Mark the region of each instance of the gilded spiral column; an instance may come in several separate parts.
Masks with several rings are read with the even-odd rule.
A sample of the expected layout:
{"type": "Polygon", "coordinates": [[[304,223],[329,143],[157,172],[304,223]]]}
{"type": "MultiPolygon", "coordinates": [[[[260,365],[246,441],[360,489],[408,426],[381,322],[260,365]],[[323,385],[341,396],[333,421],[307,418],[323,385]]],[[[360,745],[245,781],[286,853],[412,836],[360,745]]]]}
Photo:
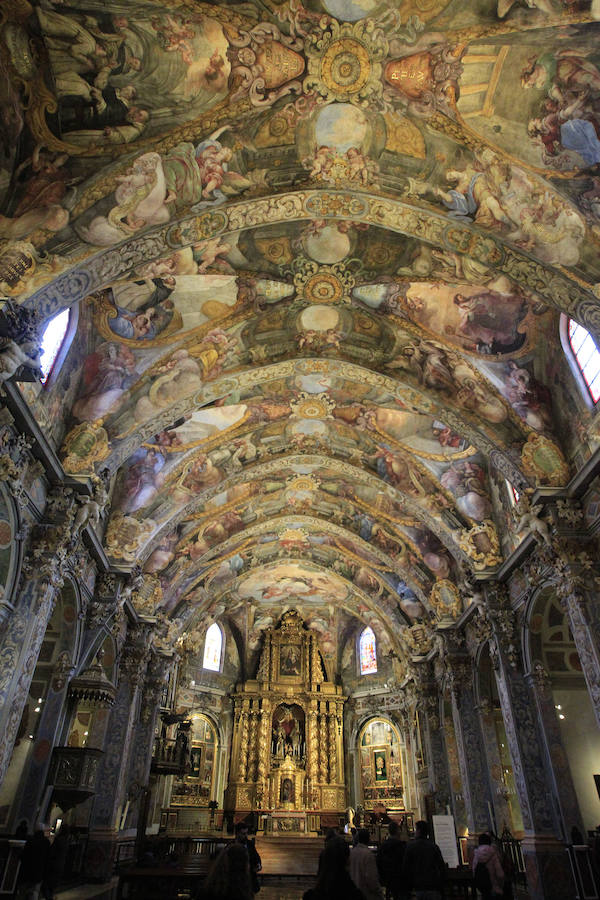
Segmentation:
{"type": "Polygon", "coordinates": [[[318,732],[318,720],[317,713],[315,708],[311,708],[308,718],[308,734],[307,738],[308,746],[308,759],[307,764],[309,777],[313,786],[317,784],[318,779],[319,767],[318,732]]]}
{"type": "Polygon", "coordinates": [[[248,713],[247,708],[243,708],[240,715],[240,736],[239,753],[238,778],[241,782],[246,780],[247,766],[248,742],[248,713]]]}
{"type": "Polygon", "coordinates": [[[263,701],[262,707],[259,715],[260,721],[259,728],[257,758],[257,780],[260,786],[264,787],[267,772],[269,745],[270,723],[270,705],[267,701],[263,701]]]}
{"type": "Polygon", "coordinates": [[[248,758],[246,770],[246,781],[255,781],[257,770],[257,754],[258,712],[252,710],[249,714],[249,728],[248,751],[248,758]]]}
{"type": "Polygon", "coordinates": [[[319,781],[326,784],[328,771],[327,758],[327,725],[326,714],[322,712],[319,716],[319,781]]]}
{"type": "Polygon", "coordinates": [[[338,779],[337,774],[337,760],[338,756],[337,751],[337,724],[336,717],[332,712],[328,716],[329,770],[329,783],[337,783],[338,779]]]}

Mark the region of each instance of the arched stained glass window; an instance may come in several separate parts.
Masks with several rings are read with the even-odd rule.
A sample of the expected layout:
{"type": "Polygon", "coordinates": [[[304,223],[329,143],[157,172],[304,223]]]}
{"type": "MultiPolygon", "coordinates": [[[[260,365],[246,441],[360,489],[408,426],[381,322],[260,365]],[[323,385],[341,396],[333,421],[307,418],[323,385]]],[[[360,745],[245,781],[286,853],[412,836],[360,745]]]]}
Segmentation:
{"type": "Polygon", "coordinates": [[[64,341],[69,325],[70,313],[70,309],[65,309],[52,318],[47,324],[42,337],[42,353],[40,361],[40,366],[42,374],[41,380],[44,385],[46,383],[52,371],[64,341]]]}
{"type": "Polygon", "coordinates": [[[366,627],[362,632],[360,637],[359,644],[360,675],[364,675],[378,672],[377,671],[376,641],[374,632],[370,627],[366,627]]]}
{"type": "Polygon", "coordinates": [[[222,643],[222,633],[220,628],[217,623],[213,623],[208,629],[206,634],[203,663],[203,668],[215,671],[220,671],[222,643]]]}
{"type": "Polygon", "coordinates": [[[600,352],[594,340],[587,330],[572,319],[568,320],[568,335],[569,343],[574,355],[575,360],[594,403],[597,403],[600,398],[600,352]]]}

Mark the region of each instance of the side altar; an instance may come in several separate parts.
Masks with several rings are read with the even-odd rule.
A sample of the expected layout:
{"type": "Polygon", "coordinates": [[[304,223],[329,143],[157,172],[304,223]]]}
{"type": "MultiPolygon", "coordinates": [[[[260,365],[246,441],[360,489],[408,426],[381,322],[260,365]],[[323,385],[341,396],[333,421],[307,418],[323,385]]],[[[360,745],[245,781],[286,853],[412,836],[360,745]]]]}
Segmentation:
{"type": "Polygon", "coordinates": [[[229,783],[225,796],[225,808],[239,814],[254,810],[267,817],[272,833],[307,832],[319,812],[342,814],[346,806],[343,742],[343,711],[345,699],[340,687],[327,681],[316,634],[307,630],[297,611],[284,613],[279,625],[266,631],[256,679],[238,685],[233,695],[234,722],[229,783]]]}

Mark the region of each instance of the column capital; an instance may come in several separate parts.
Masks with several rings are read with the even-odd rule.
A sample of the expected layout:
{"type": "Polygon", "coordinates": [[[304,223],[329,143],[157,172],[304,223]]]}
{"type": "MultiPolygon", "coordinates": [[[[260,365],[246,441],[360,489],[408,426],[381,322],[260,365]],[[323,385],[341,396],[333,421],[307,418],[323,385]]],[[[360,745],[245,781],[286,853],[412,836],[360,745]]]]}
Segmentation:
{"type": "Polygon", "coordinates": [[[552,698],[551,685],[551,679],[549,674],[545,667],[540,662],[536,662],[529,673],[525,677],[526,682],[533,688],[533,690],[538,692],[541,698],[548,699],[552,698]]]}
{"type": "Polygon", "coordinates": [[[451,692],[459,699],[465,690],[473,689],[473,668],[471,658],[467,656],[455,656],[447,658],[446,669],[451,692]]]}
{"type": "Polygon", "coordinates": [[[144,625],[135,625],[127,629],[125,641],[119,662],[119,680],[123,679],[135,687],[141,683],[145,675],[151,652],[151,639],[152,633],[150,628],[144,625]]]}
{"type": "Polygon", "coordinates": [[[506,585],[498,583],[491,583],[486,586],[485,594],[487,603],[485,608],[480,610],[480,614],[484,617],[489,626],[490,632],[490,653],[493,664],[497,664],[500,652],[509,663],[510,668],[516,670],[519,664],[520,656],[520,642],[518,624],[519,614],[512,608],[506,585]]]}
{"type": "Polygon", "coordinates": [[[0,428],[0,482],[4,483],[18,506],[22,508],[26,506],[28,499],[26,487],[38,475],[43,473],[44,467],[39,461],[34,459],[30,452],[32,443],[23,433],[17,431],[10,413],[6,408],[1,411],[0,428]]]}

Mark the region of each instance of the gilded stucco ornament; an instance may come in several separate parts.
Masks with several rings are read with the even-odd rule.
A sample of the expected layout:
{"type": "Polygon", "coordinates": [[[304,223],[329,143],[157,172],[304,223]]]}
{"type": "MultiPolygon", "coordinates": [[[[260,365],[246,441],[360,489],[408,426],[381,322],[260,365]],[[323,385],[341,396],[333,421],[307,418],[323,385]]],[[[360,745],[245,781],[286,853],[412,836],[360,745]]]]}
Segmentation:
{"type": "Polygon", "coordinates": [[[403,630],[402,635],[412,655],[419,657],[425,656],[431,648],[430,636],[425,626],[421,623],[417,623],[403,630]]]}
{"type": "Polygon", "coordinates": [[[107,431],[102,426],[103,419],[92,422],[83,422],[70,431],[64,441],[61,451],[65,471],[74,474],[91,473],[94,469],[95,464],[103,461],[110,455],[110,449],[107,431]]]}
{"type": "Polygon", "coordinates": [[[0,456],[0,482],[5,482],[13,497],[21,507],[27,503],[27,497],[21,480],[22,476],[22,472],[17,466],[11,457],[7,452],[0,456]]]}
{"type": "Polygon", "coordinates": [[[283,96],[294,93],[300,93],[302,89],[301,77],[305,69],[305,62],[301,54],[304,44],[302,37],[285,35],[274,23],[262,22],[252,28],[239,30],[227,29],[229,48],[228,53],[231,63],[231,78],[233,89],[230,99],[233,102],[247,95],[254,107],[263,108],[272,106],[274,102],[283,96]]]}
{"type": "Polygon", "coordinates": [[[152,616],[160,605],[163,598],[163,594],[161,584],[157,576],[150,576],[146,575],[138,587],[134,589],[131,595],[131,600],[136,612],[141,615],[152,616]]]}
{"type": "Polygon", "coordinates": [[[112,557],[131,563],[135,562],[141,549],[148,538],[156,528],[156,523],[150,519],[141,522],[130,516],[116,515],[111,518],[106,532],[105,543],[107,551],[112,557]]]}
{"type": "Polygon", "coordinates": [[[472,526],[469,530],[464,530],[459,539],[459,547],[472,561],[475,568],[479,570],[496,567],[501,564],[502,558],[496,528],[490,520],[472,526]]]}
{"type": "Polygon", "coordinates": [[[298,257],[293,263],[293,279],[298,297],[310,303],[323,305],[340,303],[351,304],[351,292],[355,284],[355,277],[349,272],[344,263],[338,263],[331,265],[321,265],[304,257],[298,257]]]}
{"type": "Polygon", "coordinates": [[[308,491],[313,492],[318,490],[321,483],[320,479],[312,474],[290,476],[286,483],[287,490],[298,492],[303,492],[308,491]]]}
{"type": "Polygon", "coordinates": [[[528,438],[526,443],[522,450],[521,457],[522,468],[526,475],[535,478],[538,483],[554,486],[563,486],[568,482],[570,477],[569,468],[560,450],[553,441],[541,434],[531,433],[528,438]]]}
{"type": "MultiPolygon", "coordinates": [[[[36,285],[36,276],[39,258],[34,246],[30,242],[18,241],[13,241],[5,244],[0,249],[0,292],[5,296],[16,296],[20,294],[28,287],[32,290],[36,285]]],[[[47,279],[51,274],[46,264],[44,273],[47,279]]]]}
{"type": "Polygon", "coordinates": [[[335,20],[322,20],[321,31],[307,36],[305,48],[308,64],[308,72],[303,85],[305,95],[315,92],[327,101],[351,102],[364,106],[381,103],[383,64],[388,52],[388,44],[383,31],[373,20],[367,19],[356,23],[340,23],[335,20]]]}
{"type": "Polygon", "coordinates": [[[462,611],[462,605],[460,595],[455,585],[447,579],[444,579],[436,582],[432,589],[429,600],[431,606],[435,611],[440,622],[453,621],[457,619],[462,611]]]}
{"type": "Polygon", "coordinates": [[[296,399],[290,403],[291,415],[300,419],[325,419],[332,418],[332,413],[335,408],[336,404],[329,395],[325,393],[319,394],[309,394],[305,392],[301,392],[296,399]]]}
{"type": "Polygon", "coordinates": [[[160,651],[167,652],[172,651],[176,645],[178,639],[181,632],[181,623],[179,619],[172,620],[162,613],[157,614],[157,624],[153,640],[154,647],[160,651]]]}
{"type": "Polygon", "coordinates": [[[572,528],[579,528],[583,527],[585,523],[583,511],[574,499],[563,500],[559,499],[556,503],[556,509],[559,520],[561,520],[567,525],[572,528]]]}

